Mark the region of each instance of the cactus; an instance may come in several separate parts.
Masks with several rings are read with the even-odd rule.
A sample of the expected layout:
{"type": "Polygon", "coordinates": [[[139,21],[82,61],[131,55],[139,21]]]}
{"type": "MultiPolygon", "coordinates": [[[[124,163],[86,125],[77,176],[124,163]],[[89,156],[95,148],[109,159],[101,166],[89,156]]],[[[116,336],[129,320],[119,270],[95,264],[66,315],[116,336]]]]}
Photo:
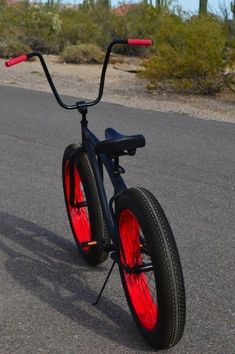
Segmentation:
{"type": "Polygon", "coordinates": [[[231,4],[231,10],[233,14],[233,22],[235,22],[235,0],[229,4],[231,4]]]}
{"type": "Polygon", "coordinates": [[[169,6],[172,2],[172,0],[156,0],[156,7],[160,7],[158,8],[165,6],[169,6]]]}
{"type": "Polygon", "coordinates": [[[200,16],[202,14],[207,14],[207,10],[208,0],[200,0],[199,7],[199,12],[200,16]]]}

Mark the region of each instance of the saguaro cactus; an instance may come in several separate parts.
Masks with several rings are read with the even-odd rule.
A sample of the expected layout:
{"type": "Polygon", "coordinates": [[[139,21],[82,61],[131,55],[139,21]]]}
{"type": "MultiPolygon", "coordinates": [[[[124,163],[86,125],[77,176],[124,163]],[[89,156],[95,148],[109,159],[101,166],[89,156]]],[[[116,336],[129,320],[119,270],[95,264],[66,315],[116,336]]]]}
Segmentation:
{"type": "Polygon", "coordinates": [[[160,7],[167,6],[171,5],[172,1],[173,0],[156,0],[156,7],[160,7]]]}
{"type": "Polygon", "coordinates": [[[235,22],[235,0],[231,2],[231,10],[233,14],[233,22],[235,22]]]}
{"type": "Polygon", "coordinates": [[[207,14],[207,10],[208,0],[200,0],[199,7],[199,12],[200,16],[202,14],[207,14]]]}

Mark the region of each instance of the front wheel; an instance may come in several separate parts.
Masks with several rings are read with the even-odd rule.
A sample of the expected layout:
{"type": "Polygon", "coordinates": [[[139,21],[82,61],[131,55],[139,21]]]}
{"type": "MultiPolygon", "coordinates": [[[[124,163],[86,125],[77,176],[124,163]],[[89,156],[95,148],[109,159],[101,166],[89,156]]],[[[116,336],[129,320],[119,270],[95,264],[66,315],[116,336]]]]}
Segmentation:
{"type": "Polygon", "coordinates": [[[123,286],[129,307],[137,325],[147,342],[155,348],[159,349],[168,348],[175,345],[179,341],[182,336],[185,324],[185,292],[182,271],[178,252],[170,226],[161,207],[153,195],[145,189],[137,188],[132,188],[127,190],[117,199],[116,206],[117,222],[119,230],[120,250],[120,263],[119,268],[123,286]]]}

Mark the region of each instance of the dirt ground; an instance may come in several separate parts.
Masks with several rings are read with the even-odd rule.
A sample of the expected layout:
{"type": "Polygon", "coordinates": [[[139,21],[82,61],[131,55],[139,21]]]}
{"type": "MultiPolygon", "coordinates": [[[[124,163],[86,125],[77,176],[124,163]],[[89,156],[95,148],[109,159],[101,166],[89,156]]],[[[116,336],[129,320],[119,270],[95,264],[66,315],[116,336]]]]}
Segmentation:
{"type": "MultiPolygon", "coordinates": [[[[164,93],[149,92],[146,88],[148,82],[143,79],[139,79],[134,72],[138,70],[139,64],[138,60],[133,58],[126,62],[110,64],[108,68],[103,99],[104,102],[108,102],[121,104],[130,107],[166,112],[175,112],[187,114],[198,118],[231,122],[235,122],[235,93],[221,95],[214,97],[205,97],[189,95],[176,95],[164,93]]],[[[75,96],[78,100],[83,98],[90,99],[96,98],[99,87],[99,81],[101,70],[101,65],[78,65],[61,63],[57,56],[48,55],[44,57],[60,94],[75,96]]],[[[47,92],[51,91],[43,72],[41,66],[38,61],[30,62],[26,62],[8,69],[4,69],[4,60],[0,58],[0,84],[47,92]]]]}

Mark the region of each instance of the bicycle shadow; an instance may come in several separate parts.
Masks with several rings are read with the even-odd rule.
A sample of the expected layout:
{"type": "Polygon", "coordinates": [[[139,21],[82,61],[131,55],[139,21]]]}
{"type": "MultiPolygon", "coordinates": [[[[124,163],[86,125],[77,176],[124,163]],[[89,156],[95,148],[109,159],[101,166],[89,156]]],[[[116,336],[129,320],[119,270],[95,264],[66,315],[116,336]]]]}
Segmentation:
{"type": "Polygon", "coordinates": [[[67,240],[59,235],[28,221],[9,214],[0,212],[0,249],[9,257],[5,264],[8,273],[22,286],[43,302],[47,304],[58,312],[66,316],[96,334],[130,348],[141,350],[151,350],[143,341],[136,329],[129,313],[120,306],[104,295],[95,310],[91,309],[91,303],[96,299],[98,292],[93,290],[87,283],[84,273],[91,271],[96,278],[102,273],[100,283],[103,281],[107,271],[104,267],[92,268],[88,266],[78,254],[76,246],[72,242],[67,240]]]}

